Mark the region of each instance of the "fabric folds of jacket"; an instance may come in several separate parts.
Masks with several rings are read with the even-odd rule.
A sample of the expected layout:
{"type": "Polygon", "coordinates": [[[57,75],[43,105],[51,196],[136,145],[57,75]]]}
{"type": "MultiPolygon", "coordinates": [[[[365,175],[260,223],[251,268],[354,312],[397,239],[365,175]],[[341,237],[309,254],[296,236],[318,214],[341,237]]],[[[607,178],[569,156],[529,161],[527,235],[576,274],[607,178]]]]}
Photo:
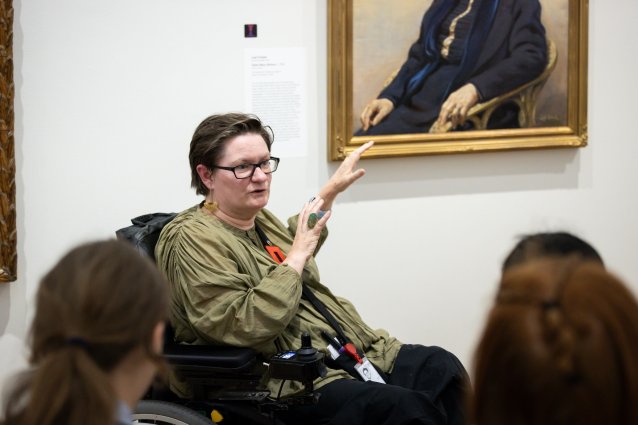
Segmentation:
{"type": "MultiPolygon", "coordinates": [[[[172,297],[171,320],[175,329],[176,340],[180,343],[229,345],[253,348],[267,357],[281,351],[299,349],[301,333],[309,332],[314,345],[322,350],[325,344],[320,335],[321,329],[334,334],[329,324],[309,302],[301,297],[303,281],[327,307],[336,318],[349,338],[364,351],[371,362],[384,371],[389,372],[402,343],[383,330],[374,330],[367,326],[349,301],[336,296],[320,282],[319,272],[313,256],[307,263],[302,276],[285,264],[276,264],[264,248],[254,228],[247,231],[233,227],[195,206],[181,213],[162,230],[156,249],[157,264],[166,274],[170,282],[172,297]]],[[[291,249],[298,217],[289,218],[287,227],[267,210],[263,209],[256,217],[256,222],[272,242],[286,253],[291,249]]],[[[329,369],[326,377],[314,383],[318,388],[339,378],[352,379],[345,371],[329,369]]],[[[286,381],[281,395],[290,395],[302,390],[301,383],[286,381]]],[[[188,396],[188,387],[171,379],[171,388],[183,396],[188,396]]],[[[267,387],[276,394],[282,382],[270,379],[267,387]]],[[[327,237],[328,231],[324,228],[315,255],[327,237]]]]}

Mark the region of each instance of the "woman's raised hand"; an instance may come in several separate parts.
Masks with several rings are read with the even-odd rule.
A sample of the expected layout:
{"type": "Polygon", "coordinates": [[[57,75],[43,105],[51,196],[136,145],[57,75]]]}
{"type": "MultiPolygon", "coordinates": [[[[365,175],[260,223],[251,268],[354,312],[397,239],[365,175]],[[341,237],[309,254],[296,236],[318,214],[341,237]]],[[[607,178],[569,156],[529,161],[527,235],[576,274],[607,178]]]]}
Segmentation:
{"type": "Polygon", "coordinates": [[[301,275],[304,267],[308,259],[313,255],[319,241],[321,233],[331,215],[331,211],[327,211],[322,215],[321,209],[325,202],[319,195],[305,204],[298,216],[298,220],[296,232],[294,240],[285,262],[294,269],[301,275]]]}
{"type": "Polygon", "coordinates": [[[369,141],[358,148],[346,157],[324,187],[320,190],[319,194],[324,200],[323,208],[329,211],[337,195],[347,189],[353,183],[365,174],[365,169],[361,168],[357,168],[359,160],[362,154],[370,148],[375,142],[369,141]]]}

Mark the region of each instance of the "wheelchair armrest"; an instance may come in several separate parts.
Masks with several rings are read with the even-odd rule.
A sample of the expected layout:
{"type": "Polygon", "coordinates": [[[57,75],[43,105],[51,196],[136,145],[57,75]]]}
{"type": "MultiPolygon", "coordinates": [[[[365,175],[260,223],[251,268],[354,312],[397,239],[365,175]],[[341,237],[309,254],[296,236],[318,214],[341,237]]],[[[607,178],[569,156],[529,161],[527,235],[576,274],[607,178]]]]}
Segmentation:
{"type": "Polygon", "coordinates": [[[191,369],[195,368],[211,372],[217,372],[225,374],[239,374],[252,372],[257,362],[257,352],[250,348],[246,348],[227,346],[195,345],[174,344],[170,344],[165,347],[164,356],[168,362],[178,369],[191,369]]]}

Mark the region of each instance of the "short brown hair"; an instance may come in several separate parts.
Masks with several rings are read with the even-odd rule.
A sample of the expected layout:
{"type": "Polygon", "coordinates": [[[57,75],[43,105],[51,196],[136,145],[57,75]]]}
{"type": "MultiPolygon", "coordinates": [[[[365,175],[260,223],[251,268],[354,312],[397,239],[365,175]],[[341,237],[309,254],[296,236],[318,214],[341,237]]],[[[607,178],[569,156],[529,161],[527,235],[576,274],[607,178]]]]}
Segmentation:
{"type": "Polygon", "coordinates": [[[622,282],[606,271],[600,263],[571,258],[549,258],[534,260],[508,270],[504,273],[496,299],[475,355],[474,376],[475,393],[471,405],[472,423],[479,425],[523,424],[527,425],[608,424],[622,425],[638,423],[638,302],[622,282]]]}
{"type": "Polygon", "coordinates": [[[242,113],[228,113],[210,116],[201,122],[195,130],[190,144],[189,159],[191,171],[191,187],[195,189],[197,194],[208,195],[208,189],[201,180],[196,169],[199,163],[211,169],[221,156],[225,147],[226,142],[237,136],[245,134],[256,134],[261,135],[270,151],[273,140],[273,134],[270,126],[264,126],[259,118],[255,115],[242,113]]]}

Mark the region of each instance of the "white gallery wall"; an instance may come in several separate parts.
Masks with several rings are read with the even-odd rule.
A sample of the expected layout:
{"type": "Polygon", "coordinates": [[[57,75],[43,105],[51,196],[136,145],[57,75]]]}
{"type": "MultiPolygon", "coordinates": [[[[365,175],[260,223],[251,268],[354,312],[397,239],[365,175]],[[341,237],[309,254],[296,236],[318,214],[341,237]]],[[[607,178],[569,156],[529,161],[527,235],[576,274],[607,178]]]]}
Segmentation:
{"type": "MultiPolygon", "coordinates": [[[[212,113],[244,109],[244,50],[250,48],[303,47],[308,98],[305,118],[308,155],[284,159],[274,178],[270,208],[283,219],[296,212],[336,168],[326,159],[327,117],[327,0],[214,1],[210,0],[97,0],[14,0],[15,11],[16,155],[17,167],[18,281],[0,287],[0,332],[25,338],[38,280],[68,248],[87,240],[110,237],[132,217],[146,212],[183,210],[199,200],[189,187],[188,144],[196,124],[212,113]],[[243,24],[258,23],[259,38],[244,39],[243,24]]],[[[599,249],[609,266],[638,292],[638,262],[636,256],[638,225],[636,108],[638,63],[629,46],[638,39],[638,3],[632,0],[590,1],[589,58],[589,146],[584,149],[531,151],[368,160],[361,162],[369,173],[338,200],[330,224],[331,235],[318,258],[323,280],[336,293],[352,299],[370,325],[386,328],[405,342],[441,345],[456,353],[468,365],[498,278],[500,263],[519,235],[532,232],[564,229],[582,235],[599,249]]]]}

